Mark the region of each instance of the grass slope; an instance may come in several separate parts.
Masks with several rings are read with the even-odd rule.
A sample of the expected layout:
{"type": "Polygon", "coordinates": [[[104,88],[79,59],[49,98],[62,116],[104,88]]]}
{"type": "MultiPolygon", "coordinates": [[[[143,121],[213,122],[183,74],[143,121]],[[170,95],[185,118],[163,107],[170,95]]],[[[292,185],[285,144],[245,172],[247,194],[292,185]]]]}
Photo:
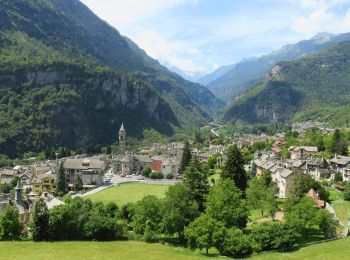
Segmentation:
{"type": "Polygon", "coordinates": [[[11,259],[31,260],[33,259],[40,260],[63,259],[67,260],[71,259],[76,260],[82,259],[97,260],[111,259],[146,260],[164,259],[171,260],[175,260],[179,259],[190,260],[204,259],[207,257],[193,253],[187,249],[170,247],[159,244],[150,244],[133,241],[123,241],[119,242],[63,242],[49,243],[19,242],[0,242],[0,259],[4,260],[11,259]]]}
{"type": "Polygon", "coordinates": [[[318,244],[305,247],[300,249],[296,251],[285,253],[265,253],[257,255],[252,257],[252,259],[266,259],[270,260],[279,259],[316,259],[320,260],[321,259],[333,259],[331,260],[338,259],[349,259],[350,251],[350,238],[345,238],[347,239],[342,239],[325,243],[318,244]]]}
{"type": "Polygon", "coordinates": [[[127,183],[115,186],[86,197],[90,199],[94,202],[100,201],[105,202],[114,201],[120,206],[125,204],[129,202],[135,202],[141,200],[145,196],[150,195],[154,195],[160,197],[164,197],[165,193],[168,189],[170,185],[165,185],[161,184],[157,185],[156,184],[134,183],[127,183]]]}

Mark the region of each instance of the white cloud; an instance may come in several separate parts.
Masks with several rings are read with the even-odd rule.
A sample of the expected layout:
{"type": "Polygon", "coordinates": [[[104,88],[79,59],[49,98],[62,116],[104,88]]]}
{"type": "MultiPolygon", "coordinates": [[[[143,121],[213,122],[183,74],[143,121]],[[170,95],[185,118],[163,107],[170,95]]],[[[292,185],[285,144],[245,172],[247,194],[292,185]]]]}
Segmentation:
{"type": "Polygon", "coordinates": [[[133,25],[139,21],[152,16],[158,12],[164,9],[171,8],[188,3],[197,3],[199,0],[119,0],[115,1],[109,0],[80,0],[95,12],[103,19],[107,20],[111,24],[116,27],[123,32],[127,31],[129,27],[133,25]]]}

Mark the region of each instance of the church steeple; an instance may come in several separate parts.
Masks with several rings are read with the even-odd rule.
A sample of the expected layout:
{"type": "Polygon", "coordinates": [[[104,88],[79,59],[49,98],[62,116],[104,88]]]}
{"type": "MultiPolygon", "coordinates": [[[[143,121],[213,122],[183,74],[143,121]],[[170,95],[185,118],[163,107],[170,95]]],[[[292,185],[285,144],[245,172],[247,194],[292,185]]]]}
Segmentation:
{"type": "Polygon", "coordinates": [[[119,131],[119,149],[121,154],[125,154],[126,138],[126,131],[124,127],[123,122],[119,131]]]}
{"type": "Polygon", "coordinates": [[[20,180],[18,180],[17,185],[15,188],[15,200],[18,201],[22,201],[22,188],[20,182],[20,180]]]}

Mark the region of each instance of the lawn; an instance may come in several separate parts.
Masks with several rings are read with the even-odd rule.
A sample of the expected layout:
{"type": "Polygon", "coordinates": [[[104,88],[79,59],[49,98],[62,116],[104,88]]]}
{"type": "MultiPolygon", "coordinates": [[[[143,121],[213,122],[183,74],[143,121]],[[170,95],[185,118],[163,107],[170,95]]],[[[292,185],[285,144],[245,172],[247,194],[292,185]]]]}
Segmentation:
{"type": "Polygon", "coordinates": [[[314,245],[307,246],[295,251],[286,253],[264,253],[257,255],[253,256],[252,259],[260,260],[269,259],[267,260],[282,259],[311,259],[326,260],[333,259],[331,260],[338,259],[349,259],[350,251],[350,238],[345,238],[347,239],[342,239],[334,241],[322,243],[314,245]]]}
{"type": "Polygon", "coordinates": [[[105,202],[114,201],[120,206],[125,204],[129,202],[135,202],[141,200],[144,196],[149,195],[154,195],[160,197],[164,197],[165,193],[168,189],[170,185],[165,185],[161,184],[157,185],[156,184],[134,183],[126,183],[118,186],[114,186],[110,188],[101,191],[92,195],[84,197],[90,199],[94,202],[100,201],[105,202]]]}
{"type": "MultiPolygon", "coordinates": [[[[64,259],[72,259],[77,260],[82,259],[86,260],[95,259],[101,260],[105,259],[150,260],[164,259],[171,260],[183,260],[223,259],[212,255],[208,257],[201,255],[198,251],[194,252],[184,248],[168,246],[159,244],[150,244],[134,241],[119,241],[115,242],[61,242],[47,243],[43,242],[39,243],[29,242],[0,242],[0,259],[4,260],[27,259],[43,260],[64,259]]],[[[348,259],[350,254],[350,238],[349,238],[308,246],[289,253],[268,252],[254,255],[249,259],[329,259],[348,259]]]]}
{"type": "Polygon", "coordinates": [[[67,260],[72,259],[77,260],[81,259],[88,260],[93,260],[116,259],[120,260],[124,259],[131,260],[137,259],[144,260],[153,260],[157,259],[178,260],[182,259],[187,260],[196,260],[205,259],[206,257],[184,248],[172,247],[159,244],[149,244],[141,242],[131,241],[121,241],[117,242],[56,242],[52,243],[16,242],[0,242],[0,260],[13,260],[17,259],[24,260],[33,260],[31,259],[40,260],[63,259],[67,260]]]}
{"type": "Polygon", "coordinates": [[[335,211],[338,218],[343,225],[347,225],[347,224],[350,219],[350,201],[346,201],[342,199],[340,200],[339,200],[332,202],[332,205],[335,211]]]}

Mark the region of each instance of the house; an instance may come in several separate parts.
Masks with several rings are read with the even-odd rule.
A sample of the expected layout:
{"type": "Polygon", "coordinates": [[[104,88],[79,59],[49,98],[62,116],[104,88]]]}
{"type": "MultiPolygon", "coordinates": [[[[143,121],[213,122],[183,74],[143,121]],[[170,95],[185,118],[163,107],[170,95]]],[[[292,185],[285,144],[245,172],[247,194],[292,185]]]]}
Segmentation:
{"type": "Polygon", "coordinates": [[[255,160],[254,162],[256,166],[256,176],[260,176],[262,175],[264,171],[270,171],[276,164],[276,163],[270,160],[264,159],[257,159],[259,160],[255,160]]]}
{"type": "Polygon", "coordinates": [[[327,161],[323,158],[313,158],[309,160],[308,160],[306,164],[306,173],[310,174],[314,180],[318,181],[323,179],[327,179],[330,178],[331,174],[330,175],[329,165],[327,161]]]}
{"type": "Polygon", "coordinates": [[[313,199],[315,203],[316,207],[320,208],[324,208],[326,207],[326,203],[325,201],[320,199],[319,195],[317,193],[314,189],[310,189],[307,193],[306,196],[307,196],[313,199]]]}
{"type": "Polygon", "coordinates": [[[341,173],[343,177],[343,180],[350,180],[350,157],[345,156],[335,155],[335,157],[330,160],[330,163],[331,167],[333,170],[341,173]]]}
{"type": "Polygon", "coordinates": [[[77,176],[81,177],[84,187],[89,188],[93,186],[100,185],[103,179],[103,174],[106,168],[106,162],[97,158],[81,158],[79,159],[68,159],[64,161],[63,166],[66,176],[67,182],[69,187],[73,187],[73,186],[76,181],[77,176]]]}
{"type": "Polygon", "coordinates": [[[281,198],[287,198],[289,195],[294,185],[294,182],[293,177],[298,173],[296,173],[291,170],[286,168],[279,167],[272,172],[271,173],[272,181],[276,183],[278,190],[278,197],[281,198]]]}
{"type": "Polygon", "coordinates": [[[317,147],[309,146],[302,146],[294,147],[296,146],[292,146],[287,150],[290,152],[292,161],[293,160],[298,159],[304,159],[309,158],[314,155],[318,152],[318,148],[317,147]]]}
{"type": "Polygon", "coordinates": [[[32,191],[35,195],[40,195],[45,192],[52,193],[56,191],[56,174],[53,174],[51,170],[46,173],[35,176],[33,178],[31,181],[32,191]]]}
{"type": "Polygon", "coordinates": [[[2,169],[0,172],[0,183],[10,183],[15,176],[16,175],[16,171],[12,169],[2,169]]]}
{"type": "Polygon", "coordinates": [[[61,205],[65,204],[64,202],[56,198],[51,194],[47,193],[49,192],[44,192],[40,197],[44,200],[49,210],[50,210],[55,207],[61,205]]]}
{"type": "Polygon", "coordinates": [[[21,181],[22,186],[25,186],[30,185],[32,177],[32,175],[31,171],[25,171],[23,174],[19,175],[19,177],[21,181]]]}
{"type": "Polygon", "coordinates": [[[23,199],[22,194],[22,187],[20,183],[20,181],[18,181],[16,186],[15,189],[15,200],[13,201],[9,200],[9,205],[13,205],[16,206],[19,212],[20,223],[22,223],[25,229],[26,229],[28,225],[32,220],[32,208],[34,204],[34,201],[29,199],[23,199]]]}
{"type": "Polygon", "coordinates": [[[151,168],[152,166],[152,161],[148,156],[138,155],[128,154],[123,156],[119,155],[117,155],[114,159],[113,157],[112,164],[113,170],[115,174],[124,174],[128,175],[133,174],[140,174],[141,171],[145,168],[151,168]]]}

